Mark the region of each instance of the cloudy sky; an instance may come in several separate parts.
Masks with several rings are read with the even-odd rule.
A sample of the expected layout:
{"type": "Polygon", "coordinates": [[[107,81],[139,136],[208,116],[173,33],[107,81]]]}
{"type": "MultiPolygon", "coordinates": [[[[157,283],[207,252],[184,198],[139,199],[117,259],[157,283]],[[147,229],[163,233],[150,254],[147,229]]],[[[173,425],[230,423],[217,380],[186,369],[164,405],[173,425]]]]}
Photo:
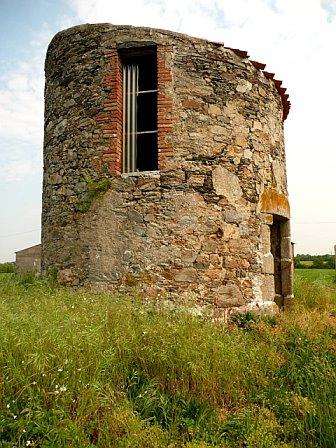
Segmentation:
{"type": "Polygon", "coordinates": [[[296,244],[296,253],[330,253],[336,241],[336,208],[335,204],[336,142],[335,136],[336,122],[336,64],[335,54],[336,32],[336,0],[97,0],[0,0],[0,214],[0,262],[14,259],[14,252],[23,248],[40,242],[43,120],[43,67],[46,48],[53,35],[60,30],[77,24],[104,22],[158,27],[225,42],[227,46],[247,50],[253,59],[267,64],[266,70],[276,73],[277,78],[282,80],[290,96],[292,107],[285,124],[289,192],[292,209],[292,239],[296,244]]]}

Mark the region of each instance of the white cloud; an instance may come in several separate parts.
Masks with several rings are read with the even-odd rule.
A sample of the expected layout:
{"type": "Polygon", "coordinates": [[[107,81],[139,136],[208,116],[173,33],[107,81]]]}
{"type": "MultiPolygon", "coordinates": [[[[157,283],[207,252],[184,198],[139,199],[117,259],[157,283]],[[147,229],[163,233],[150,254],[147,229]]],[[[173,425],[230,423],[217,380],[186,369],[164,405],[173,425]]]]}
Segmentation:
{"type": "Polygon", "coordinates": [[[45,53],[48,45],[54,33],[46,23],[41,28],[33,34],[21,59],[12,61],[12,68],[9,72],[0,74],[0,136],[1,148],[0,183],[2,188],[9,182],[18,181],[37,174],[41,170],[42,162],[43,128],[44,64],[45,53]]]}
{"type": "Polygon", "coordinates": [[[37,166],[30,160],[17,161],[11,161],[2,165],[0,168],[0,178],[5,182],[15,182],[32,175],[36,174],[37,170],[37,166]]]}
{"type": "Polygon", "coordinates": [[[42,138],[43,128],[43,58],[40,52],[36,52],[29,61],[21,62],[12,72],[5,75],[0,78],[1,85],[0,94],[0,137],[7,137],[19,138],[36,143],[40,143],[42,138]]]}

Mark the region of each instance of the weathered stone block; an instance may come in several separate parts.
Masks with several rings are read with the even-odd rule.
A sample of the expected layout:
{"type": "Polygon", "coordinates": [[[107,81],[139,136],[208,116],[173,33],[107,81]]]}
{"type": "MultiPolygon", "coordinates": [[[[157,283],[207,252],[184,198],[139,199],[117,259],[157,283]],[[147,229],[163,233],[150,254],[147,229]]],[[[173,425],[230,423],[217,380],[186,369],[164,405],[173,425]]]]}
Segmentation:
{"type": "Polygon", "coordinates": [[[266,274],[262,276],[262,280],[261,289],[263,300],[270,301],[274,300],[275,295],[274,284],[274,277],[275,276],[266,274]]]}
{"type": "Polygon", "coordinates": [[[226,286],[224,285],[219,287],[215,290],[217,297],[217,299],[215,303],[217,307],[223,308],[236,307],[243,305],[244,301],[243,296],[238,286],[234,285],[228,285],[226,286]]]}
{"type": "Polygon", "coordinates": [[[191,175],[188,180],[187,184],[193,187],[202,187],[204,183],[205,177],[204,175],[191,175]]]}
{"type": "Polygon", "coordinates": [[[196,282],[198,277],[197,270],[193,268],[183,268],[175,273],[174,278],[175,281],[180,282],[196,282]]]}
{"type": "Polygon", "coordinates": [[[79,283],[78,275],[73,271],[74,270],[69,268],[67,269],[63,269],[59,271],[57,276],[58,280],[61,285],[72,286],[77,286],[79,283]]]}
{"type": "Polygon", "coordinates": [[[270,253],[266,254],[263,257],[262,263],[263,265],[262,269],[263,273],[268,274],[274,274],[274,262],[273,255],[270,253]]]}
{"type": "Polygon", "coordinates": [[[262,224],[261,227],[261,240],[262,250],[264,254],[268,254],[269,253],[271,249],[270,242],[270,229],[269,225],[265,224],[262,224]]]}

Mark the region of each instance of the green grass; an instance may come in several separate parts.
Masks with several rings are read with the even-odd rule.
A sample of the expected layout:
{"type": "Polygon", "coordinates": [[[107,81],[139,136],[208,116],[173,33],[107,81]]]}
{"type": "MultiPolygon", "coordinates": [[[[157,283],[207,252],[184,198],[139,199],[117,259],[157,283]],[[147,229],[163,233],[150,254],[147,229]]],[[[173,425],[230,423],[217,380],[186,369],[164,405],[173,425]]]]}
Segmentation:
{"type": "Polygon", "coordinates": [[[334,269],[296,269],[295,272],[298,278],[301,279],[305,279],[311,282],[320,282],[330,286],[331,284],[336,282],[336,273],[334,269]]]}
{"type": "Polygon", "coordinates": [[[308,278],[301,270],[296,276],[296,300],[291,309],[276,318],[242,319],[243,325],[215,323],[180,311],[168,311],[156,303],[143,304],[131,297],[62,289],[51,281],[0,274],[0,447],[9,447],[148,447],[301,448],[336,447],[336,361],[335,344],[336,286],[331,279],[308,278]]]}

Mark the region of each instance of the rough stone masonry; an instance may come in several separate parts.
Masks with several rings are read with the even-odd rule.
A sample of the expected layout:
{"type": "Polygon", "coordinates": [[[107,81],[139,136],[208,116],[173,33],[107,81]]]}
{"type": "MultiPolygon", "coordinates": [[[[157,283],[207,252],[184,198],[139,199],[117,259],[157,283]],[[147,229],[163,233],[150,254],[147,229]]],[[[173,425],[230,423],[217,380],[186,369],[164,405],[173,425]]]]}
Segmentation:
{"type": "Polygon", "coordinates": [[[135,287],[148,296],[158,296],[174,301],[193,300],[200,305],[210,304],[219,314],[235,308],[271,312],[284,305],[292,296],[292,263],[284,147],[283,122],[289,111],[288,95],[271,73],[264,71],[264,64],[249,60],[246,52],[228,48],[222,44],[162,30],[105,24],[77,26],[58,33],[49,45],[46,59],[44,164],[42,231],[42,265],[45,272],[52,267],[57,268],[60,281],[65,284],[122,290],[135,287]],[[128,53],[145,54],[149,47],[155,56],[157,85],[156,103],[157,141],[157,170],[124,172],[122,155],[125,150],[123,59],[128,53]]]}

